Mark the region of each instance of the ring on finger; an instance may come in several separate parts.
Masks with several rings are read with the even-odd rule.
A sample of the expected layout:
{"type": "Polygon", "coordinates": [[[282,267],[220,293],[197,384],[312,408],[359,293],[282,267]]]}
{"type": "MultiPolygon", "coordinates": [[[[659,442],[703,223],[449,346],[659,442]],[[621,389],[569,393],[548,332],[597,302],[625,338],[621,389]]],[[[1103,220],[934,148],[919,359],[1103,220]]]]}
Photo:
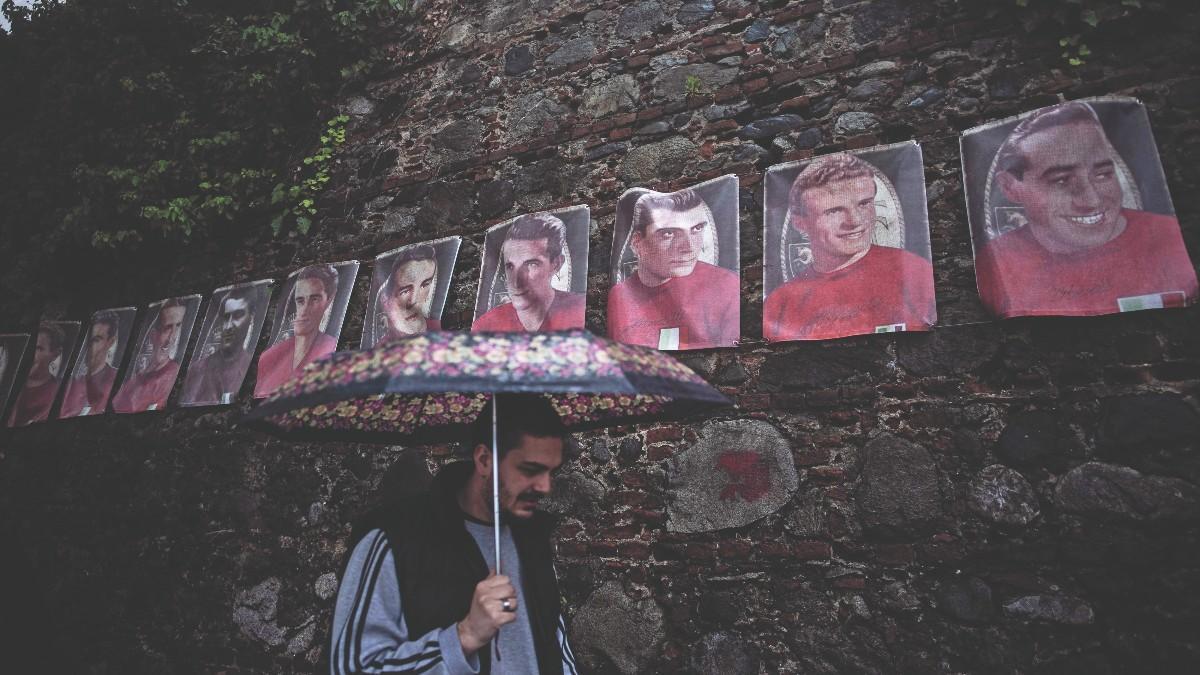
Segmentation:
{"type": "Polygon", "coordinates": [[[506,612],[514,612],[515,608],[509,598],[503,598],[501,604],[502,610],[506,612]]]}

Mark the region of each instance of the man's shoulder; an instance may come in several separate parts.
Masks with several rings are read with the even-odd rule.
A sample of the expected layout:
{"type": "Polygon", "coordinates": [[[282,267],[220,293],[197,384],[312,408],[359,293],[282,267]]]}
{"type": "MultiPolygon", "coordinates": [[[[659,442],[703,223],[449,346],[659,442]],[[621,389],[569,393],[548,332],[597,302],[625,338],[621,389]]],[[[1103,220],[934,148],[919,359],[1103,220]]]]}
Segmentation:
{"type": "Polygon", "coordinates": [[[265,349],[260,357],[262,361],[273,359],[286,352],[290,349],[294,348],[295,340],[295,336],[290,336],[279,341],[265,349]]]}
{"type": "Polygon", "coordinates": [[[884,267],[899,272],[915,269],[932,269],[931,262],[924,257],[904,248],[878,245],[873,245],[868,253],[874,267],[884,267]]]}
{"type": "Polygon", "coordinates": [[[584,293],[576,293],[568,291],[555,291],[555,298],[554,303],[556,310],[560,309],[566,311],[576,310],[585,305],[586,297],[584,293]]]}
{"type": "Polygon", "coordinates": [[[472,325],[472,330],[479,331],[503,329],[507,327],[512,321],[516,319],[516,313],[511,302],[505,302],[490,309],[480,316],[472,325]]]}
{"type": "Polygon", "coordinates": [[[1174,216],[1139,210],[1125,209],[1121,212],[1125,215],[1128,227],[1140,231],[1139,234],[1157,234],[1164,231],[1176,231],[1179,227],[1178,219],[1174,216]]]}
{"type": "Polygon", "coordinates": [[[738,281],[738,277],[737,273],[719,266],[700,261],[697,263],[692,275],[696,280],[708,283],[712,282],[724,284],[732,283],[737,285],[738,281]]]}

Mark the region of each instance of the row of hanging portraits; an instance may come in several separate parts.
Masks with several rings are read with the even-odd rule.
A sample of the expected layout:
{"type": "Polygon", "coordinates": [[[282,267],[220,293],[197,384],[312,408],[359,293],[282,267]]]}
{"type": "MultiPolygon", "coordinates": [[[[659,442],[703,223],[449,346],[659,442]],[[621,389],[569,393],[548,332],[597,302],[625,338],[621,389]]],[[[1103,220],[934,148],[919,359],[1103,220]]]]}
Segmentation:
{"type": "MultiPolygon", "coordinates": [[[[960,139],[978,288],[986,307],[999,317],[1100,314],[1188,305],[1197,299],[1197,277],[1186,252],[1143,105],[1134,99],[1108,97],[1061,104],[969,130],[960,139]]],[[[770,341],[819,340],[868,333],[928,330],[937,322],[921,147],[908,141],[774,166],[766,174],[764,189],[764,337],[770,341]]],[[[671,350],[733,346],[740,337],[738,179],[727,175],[668,194],[639,188],[623,193],[617,205],[607,319],[609,336],[619,341],[671,350]]],[[[203,298],[193,294],[152,303],[135,337],[133,307],[97,311],[72,360],[68,358],[81,328],[77,322],[43,322],[34,340],[32,364],[7,420],[10,427],[47,419],[62,388],[59,418],[163,409],[178,377],[203,298]],[[121,382],[117,371],[130,344],[136,347],[121,382]]],[[[589,209],[576,207],[519,216],[487,230],[472,331],[546,331],[583,327],[587,276],[589,209]]],[[[336,349],[359,262],[305,266],[286,278],[270,330],[269,346],[258,357],[255,397],[264,397],[310,362],[336,349]]],[[[249,371],[267,314],[273,280],[217,288],[203,317],[177,404],[185,407],[232,403],[249,371]]],[[[367,348],[392,338],[438,329],[460,243],[458,236],[398,248],[376,256],[360,347],[367,348]]],[[[0,335],[0,412],[4,409],[28,335],[0,335]]]]}

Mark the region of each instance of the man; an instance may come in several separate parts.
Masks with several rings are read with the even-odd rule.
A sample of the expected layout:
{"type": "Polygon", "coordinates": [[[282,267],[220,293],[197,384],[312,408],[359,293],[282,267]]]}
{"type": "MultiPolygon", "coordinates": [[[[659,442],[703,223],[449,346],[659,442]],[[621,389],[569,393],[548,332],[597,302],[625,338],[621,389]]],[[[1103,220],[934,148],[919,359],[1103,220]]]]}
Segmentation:
{"type": "Polygon", "coordinates": [[[734,345],[740,334],[739,277],[731,271],[703,262],[699,258],[706,236],[713,236],[714,220],[710,210],[699,194],[690,189],[670,194],[645,194],[638,199],[633,210],[630,245],[638,261],[636,272],[611,289],[608,302],[609,337],[624,343],[668,349],[690,349],[734,345]]]}
{"type": "Polygon", "coordinates": [[[1000,236],[983,246],[976,259],[977,280],[984,305],[1001,317],[1032,315],[1089,315],[1190,303],[1197,298],[1197,281],[1175,217],[1122,208],[1124,193],[1117,174],[1116,154],[1092,108],[1084,103],[1070,102],[1036,113],[1018,124],[997,153],[996,181],[1008,201],[1024,208],[1025,225],[1000,236]]]}
{"type": "Polygon", "coordinates": [[[263,352],[259,359],[254,397],[258,398],[267,396],[313,361],[334,352],[337,346],[337,340],[321,330],[322,320],[331,302],[336,298],[338,286],[338,273],[332,265],[320,264],[304,267],[297,275],[291,298],[294,308],[293,335],[278,342],[263,352]]]}
{"type": "Polygon", "coordinates": [[[840,153],[814,160],[795,179],[787,197],[792,226],[809,238],[813,261],[805,271],[773,291],[765,301],[763,331],[767,340],[818,340],[865,333],[929,328],[936,320],[932,267],[927,260],[904,249],[871,245],[876,221],[876,186],[873,168],[855,155],[840,153]]]}
{"type": "Polygon", "coordinates": [[[476,425],[471,461],[448,465],[436,476],[429,492],[380,510],[357,528],[361,536],[353,550],[340,588],[332,627],[331,670],[335,675],[386,671],[387,667],[430,673],[575,673],[574,660],[567,642],[552,559],[551,519],[534,508],[550,493],[552,474],[562,465],[566,430],[545,397],[522,395],[501,398],[498,437],[500,497],[502,511],[501,550],[502,576],[489,572],[489,562],[495,559],[492,518],[491,410],[485,407],[476,425]]]}
{"type": "Polygon", "coordinates": [[[472,331],[527,332],[564,330],[584,327],[585,300],[583,294],[558,291],[551,286],[552,279],[561,269],[565,261],[565,226],[562,220],[549,214],[540,213],[521,216],[507,230],[501,249],[501,257],[510,301],[496,306],[479,317],[472,326],[472,331]]]}
{"type": "Polygon", "coordinates": [[[152,326],[146,336],[143,351],[150,351],[146,363],[141,370],[128,377],[113,400],[113,410],[120,413],[128,413],[163,409],[179,372],[179,364],[173,357],[177,350],[182,353],[183,349],[179,343],[187,308],[182,299],[173,297],[161,306],[152,326]]]}
{"type": "Polygon", "coordinates": [[[14,403],[8,422],[9,427],[23,426],[36,422],[47,420],[61,381],[50,370],[51,364],[61,356],[64,347],[65,335],[61,327],[51,322],[42,322],[39,327],[34,350],[32,364],[23,387],[14,403]]]}
{"type": "Polygon", "coordinates": [[[432,245],[422,244],[405,249],[399,253],[394,261],[388,284],[383,288],[382,301],[387,327],[382,340],[390,340],[441,329],[440,321],[426,317],[427,306],[437,287],[437,251],[432,245]]]}
{"type": "Polygon", "coordinates": [[[247,338],[254,324],[257,308],[254,302],[256,289],[251,287],[233,288],[226,293],[220,304],[219,312],[211,331],[217,339],[217,347],[212,353],[198,360],[191,365],[185,379],[181,401],[186,404],[214,404],[231,403],[240,388],[254,353],[254,345],[247,345],[247,338]]]}
{"type": "Polygon", "coordinates": [[[103,413],[107,406],[118,371],[108,360],[109,354],[118,339],[120,319],[114,311],[106,310],[96,314],[89,331],[85,361],[85,371],[81,377],[72,378],[68,383],[60,417],[64,418],[103,413]]]}

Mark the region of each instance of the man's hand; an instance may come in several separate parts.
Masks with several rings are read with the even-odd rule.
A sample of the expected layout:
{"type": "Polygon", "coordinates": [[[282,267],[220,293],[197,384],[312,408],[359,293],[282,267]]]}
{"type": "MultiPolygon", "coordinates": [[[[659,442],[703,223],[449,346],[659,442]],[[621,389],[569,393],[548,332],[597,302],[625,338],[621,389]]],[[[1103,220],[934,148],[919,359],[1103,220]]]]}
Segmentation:
{"type": "Polygon", "coordinates": [[[468,615],[457,624],[458,636],[465,655],[469,656],[487,644],[502,626],[515,620],[517,603],[516,592],[507,576],[492,574],[477,584],[468,615]]]}

